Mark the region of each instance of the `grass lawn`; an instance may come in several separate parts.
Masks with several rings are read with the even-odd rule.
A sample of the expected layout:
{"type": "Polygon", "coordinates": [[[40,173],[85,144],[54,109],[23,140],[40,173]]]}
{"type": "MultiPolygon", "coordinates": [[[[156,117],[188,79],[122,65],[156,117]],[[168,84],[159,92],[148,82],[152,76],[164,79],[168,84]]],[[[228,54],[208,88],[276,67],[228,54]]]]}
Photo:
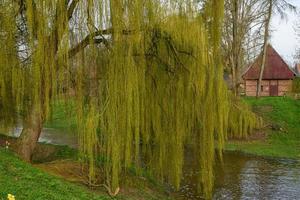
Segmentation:
{"type": "Polygon", "coordinates": [[[246,153],[253,154],[261,156],[276,157],[285,158],[300,159],[300,100],[295,100],[291,98],[285,97],[266,97],[257,99],[255,98],[246,97],[245,100],[249,105],[251,105],[254,112],[263,117],[265,124],[269,126],[264,130],[267,134],[267,138],[265,140],[247,141],[229,141],[226,146],[226,149],[232,151],[240,151],[246,153]]]}
{"type": "MultiPolygon", "coordinates": [[[[115,199],[108,196],[104,188],[96,188],[95,190],[91,190],[80,184],[71,183],[60,176],[54,171],[68,171],[69,168],[61,169],[60,165],[55,165],[53,162],[34,165],[26,163],[21,160],[12,152],[0,146],[0,200],[7,200],[7,195],[11,194],[15,196],[17,200],[92,200],[107,200],[105,199],[128,200],[154,200],[173,199],[164,195],[162,189],[157,186],[151,189],[148,187],[149,183],[145,180],[138,177],[132,177],[132,182],[131,187],[121,188],[121,192],[115,199]],[[47,172],[45,172],[45,168],[48,168],[47,172]]],[[[58,159],[58,163],[62,163],[58,159]]]]}
{"type": "Polygon", "coordinates": [[[30,199],[39,200],[76,200],[74,199],[82,200],[88,200],[90,199],[99,200],[112,199],[107,196],[103,195],[98,195],[89,191],[83,187],[67,182],[62,179],[52,176],[40,170],[35,168],[28,164],[20,160],[12,153],[3,148],[0,147],[0,200],[6,200],[7,194],[12,194],[16,196],[16,200],[32,200],[30,199]]]}

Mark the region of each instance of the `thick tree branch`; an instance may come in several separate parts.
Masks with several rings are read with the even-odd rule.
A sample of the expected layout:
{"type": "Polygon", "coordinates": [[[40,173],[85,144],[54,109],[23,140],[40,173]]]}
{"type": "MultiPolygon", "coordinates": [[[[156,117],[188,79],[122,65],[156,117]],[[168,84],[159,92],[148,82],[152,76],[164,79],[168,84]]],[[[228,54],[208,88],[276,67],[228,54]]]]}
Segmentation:
{"type": "Polygon", "coordinates": [[[104,39],[103,38],[95,39],[91,40],[90,37],[87,37],[79,43],[74,47],[68,51],[68,55],[70,59],[71,58],[73,57],[78,53],[88,46],[91,42],[91,41],[96,44],[98,44],[104,42],[104,39]]]}
{"type": "Polygon", "coordinates": [[[70,5],[68,9],[68,19],[69,21],[72,17],[75,9],[80,0],[73,0],[70,5]]]}
{"type": "MultiPolygon", "coordinates": [[[[88,46],[91,42],[96,44],[103,43],[107,46],[107,41],[104,36],[105,35],[110,35],[114,33],[113,29],[106,29],[102,30],[99,30],[86,36],[84,39],[75,46],[68,51],[68,57],[70,58],[74,57],[77,53],[81,51],[88,46]],[[101,35],[101,39],[96,37],[100,37],[101,35]]],[[[134,31],[128,30],[123,30],[121,34],[126,35],[128,35],[132,33],[134,31]]]]}
{"type": "Polygon", "coordinates": [[[77,53],[81,51],[90,44],[90,42],[96,43],[100,43],[104,42],[105,39],[104,39],[103,35],[107,35],[112,33],[112,29],[106,29],[104,30],[99,30],[86,36],[86,37],[75,46],[69,50],[68,54],[69,58],[70,58],[74,57],[77,53]],[[95,38],[98,36],[102,36],[102,38],[98,39],[95,38]]]}

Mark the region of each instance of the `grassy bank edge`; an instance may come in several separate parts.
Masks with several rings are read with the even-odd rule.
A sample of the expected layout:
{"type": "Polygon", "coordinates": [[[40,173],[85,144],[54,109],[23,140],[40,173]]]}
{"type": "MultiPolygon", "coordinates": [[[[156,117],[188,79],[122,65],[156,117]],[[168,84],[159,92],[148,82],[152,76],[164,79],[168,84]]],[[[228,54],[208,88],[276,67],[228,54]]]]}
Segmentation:
{"type": "Polygon", "coordinates": [[[0,199],[6,200],[7,194],[13,194],[17,200],[28,199],[28,200],[32,199],[39,200],[46,199],[52,200],[77,199],[84,200],[86,199],[101,200],[112,199],[107,196],[93,193],[89,191],[85,188],[78,185],[67,182],[60,178],[46,173],[41,170],[36,168],[29,164],[22,161],[12,152],[4,148],[0,147],[0,199]]]}
{"type": "Polygon", "coordinates": [[[272,158],[278,158],[295,159],[300,160],[300,100],[296,100],[288,97],[262,97],[258,99],[249,97],[245,97],[244,100],[252,107],[253,111],[263,118],[264,121],[267,128],[259,131],[264,131],[267,136],[266,138],[259,140],[230,140],[226,143],[225,150],[228,151],[236,151],[241,153],[254,155],[267,157],[272,158]]]}

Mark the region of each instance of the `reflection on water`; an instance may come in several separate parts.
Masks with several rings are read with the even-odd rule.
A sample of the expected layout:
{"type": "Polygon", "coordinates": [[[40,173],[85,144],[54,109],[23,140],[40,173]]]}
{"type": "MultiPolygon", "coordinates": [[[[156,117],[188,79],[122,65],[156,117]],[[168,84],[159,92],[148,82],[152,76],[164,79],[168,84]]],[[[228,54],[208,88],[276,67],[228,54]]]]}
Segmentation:
{"type": "MultiPolygon", "coordinates": [[[[48,128],[43,128],[41,135],[39,139],[39,142],[47,143],[51,144],[62,145],[67,145],[73,148],[77,148],[77,138],[76,133],[71,131],[72,130],[60,130],[48,128]]],[[[20,136],[22,129],[22,127],[18,127],[11,131],[10,130],[9,136],[18,137],[20,136]]]]}
{"type": "MultiPolygon", "coordinates": [[[[216,178],[213,199],[246,199],[253,200],[257,199],[276,200],[300,200],[300,163],[292,160],[281,160],[267,159],[256,157],[243,155],[235,153],[225,153],[224,158],[224,164],[216,166],[216,178]]],[[[179,193],[175,195],[180,199],[187,199],[192,200],[201,199],[201,197],[196,194],[196,176],[197,172],[194,162],[189,162],[185,168],[185,174],[182,187],[179,193]]]]}

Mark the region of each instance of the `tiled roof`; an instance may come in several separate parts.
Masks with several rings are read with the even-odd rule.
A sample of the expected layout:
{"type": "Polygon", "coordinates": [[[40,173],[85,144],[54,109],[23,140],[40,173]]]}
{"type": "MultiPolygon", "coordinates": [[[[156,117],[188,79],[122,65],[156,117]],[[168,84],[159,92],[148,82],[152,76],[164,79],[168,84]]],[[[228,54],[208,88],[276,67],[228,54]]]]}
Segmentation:
{"type": "MultiPolygon", "coordinates": [[[[271,45],[268,45],[267,50],[267,55],[265,64],[265,68],[263,74],[263,79],[293,79],[295,75],[295,74],[289,67],[286,63],[275,50],[271,45]]],[[[248,79],[246,80],[252,79],[253,80],[259,79],[260,70],[262,61],[262,54],[260,54],[253,64],[249,67],[247,71],[242,75],[243,79],[248,79]]]]}

